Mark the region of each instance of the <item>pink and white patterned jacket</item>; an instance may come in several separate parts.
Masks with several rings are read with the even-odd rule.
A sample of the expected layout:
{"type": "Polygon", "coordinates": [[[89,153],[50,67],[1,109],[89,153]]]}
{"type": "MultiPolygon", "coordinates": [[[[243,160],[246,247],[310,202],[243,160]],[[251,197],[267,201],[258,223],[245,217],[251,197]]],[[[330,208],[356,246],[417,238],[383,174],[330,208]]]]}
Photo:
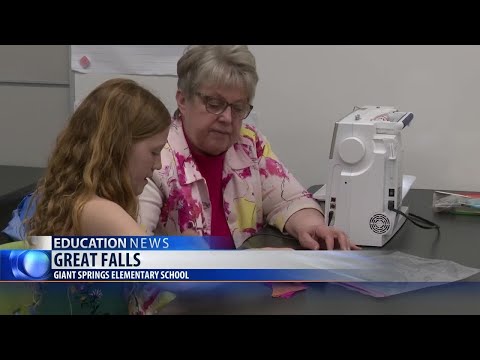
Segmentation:
{"type": "MultiPolygon", "coordinates": [[[[283,232],[285,224],[291,215],[303,208],[313,208],[322,211],[316,202],[278,159],[271,149],[270,143],[253,125],[243,124],[240,134],[240,139],[226,152],[222,177],[222,185],[224,208],[227,221],[237,248],[241,246],[245,240],[267,224],[274,226],[283,232]]],[[[209,236],[211,229],[211,211],[207,185],[193,159],[185,138],[180,120],[173,119],[167,143],[161,154],[162,169],[154,172],[153,181],[149,179],[148,183],[139,198],[139,221],[149,232],[160,233],[165,230],[169,233],[179,233],[189,229],[194,229],[202,236],[209,236]]]]}

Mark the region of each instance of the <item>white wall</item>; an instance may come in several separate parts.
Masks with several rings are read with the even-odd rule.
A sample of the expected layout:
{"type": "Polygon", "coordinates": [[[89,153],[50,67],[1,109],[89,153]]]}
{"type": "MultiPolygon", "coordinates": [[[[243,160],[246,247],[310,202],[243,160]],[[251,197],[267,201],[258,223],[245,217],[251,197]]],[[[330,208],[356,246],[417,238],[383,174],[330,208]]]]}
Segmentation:
{"type": "MultiPolygon", "coordinates": [[[[334,123],[352,110],[355,105],[392,105],[403,111],[410,111],[416,114],[411,126],[404,131],[406,173],[417,176],[416,188],[471,190],[480,191],[480,169],[475,158],[480,149],[478,138],[480,134],[477,105],[480,101],[480,46],[274,46],[252,45],[251,49],[256,57],[260,79],[254,104],[259,127],[270,140],[274,150],[305,187],[326,181],[326,168],[334,123]]],[[[54,140],[66,121],[68,114],[69,91],[61,84],[68,83],[68,46],[0,46],[0,165],[44,166],[54,140]],[[8,76],[12,71],[16,73],[16,81],[56,82],[51,88],[23,83],[12,85],[8,76]]],[[[175,78],[150,79],[139,77],[146,86],[158,86],[158,93],[170,109],[174,108],[175,78]]],[[[91,78],[83,76],[80,82],[75,75],[74,89],[80,91],[92,88],[108,77],[97,75],[91,78]]]]}
{"type": "Polygon", "coordinates": [[[416,115],[411,125],[403,131],[405,151],[405,173],[418,176],[414,188],[470,190],[480,191],[480,167],[477,157],[480,152],[480,114],[478,108],[480,101],[480,46],[265,46],[255,45],[250,47],[256,57],[260,80],[254,105],[258,115],[259,126],[271,141],[274,151],[305,186],[325,182],[329,151],[334,123],[352,110],[355,105],[392,105],[403,111],[411,111],[416,115]]]}

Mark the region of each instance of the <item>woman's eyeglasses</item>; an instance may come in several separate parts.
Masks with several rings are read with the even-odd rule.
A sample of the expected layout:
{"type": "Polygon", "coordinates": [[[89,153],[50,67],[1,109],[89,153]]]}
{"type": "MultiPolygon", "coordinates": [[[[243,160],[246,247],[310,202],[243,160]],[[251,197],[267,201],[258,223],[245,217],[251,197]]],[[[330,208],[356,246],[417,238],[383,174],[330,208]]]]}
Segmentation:
{"type": "Polygon", "coordinates": [[[226,110],[229,105],[231,109],[232,117],[236,119],[241,120],[245,119],[250,113],[254,106],[245,102],[229,103],[221,98],[209,96],[198,92],[194,93],[201,99],[204,104],[207,111],[212,114],[218,115],[222,113],[226,110]]]}

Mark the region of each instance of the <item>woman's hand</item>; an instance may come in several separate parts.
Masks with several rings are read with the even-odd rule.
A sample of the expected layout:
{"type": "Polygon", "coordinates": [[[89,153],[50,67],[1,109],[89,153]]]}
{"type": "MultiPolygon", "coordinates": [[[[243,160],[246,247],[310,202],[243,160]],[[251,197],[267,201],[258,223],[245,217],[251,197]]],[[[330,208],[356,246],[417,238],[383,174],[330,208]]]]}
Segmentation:
{"type": "Polygon", "coordinates": [[[290,217],[285,225],[285,230],[291,235],[295,237],[304,248],[315,250],[325,249],[330,250],[338,249],[345,250],[357,250],[361,248],[351,242],[347,235],[341,230],[326,225],[322,214],[318,211],[314,209],[304,209],[295,213],[290,217]]]}

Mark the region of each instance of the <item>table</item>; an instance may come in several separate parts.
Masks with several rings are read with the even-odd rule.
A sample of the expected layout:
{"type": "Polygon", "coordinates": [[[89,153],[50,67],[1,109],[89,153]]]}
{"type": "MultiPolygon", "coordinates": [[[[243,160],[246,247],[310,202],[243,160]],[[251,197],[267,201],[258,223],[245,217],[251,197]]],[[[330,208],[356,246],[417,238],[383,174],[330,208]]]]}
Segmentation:
{"type": "MultiPolygon", "coordinates": [[[[478,274],[463,281],[421,289],[384,298],[377,298],[362,294],[333,283],[310,283],[307,290],[299,292],[289,299],[271,298],[271,290],[267,285],[260,283],[206,284],[184,294],[179,293],[176,301],[164,309],[165,313],[200,314],[294,314],[298,315],[315,314],[480,314],[480,275],[478,274]]],[[[407,221],[398,232],[382,249],[397,250],[421,257],[451,260],[466,266],[480,268],[480,216],[437,214],[432,211],[432,202],[433,190],[411,189],[405,199],[405,203],[409,204],[411,212],[431,220],[440,225],[440,237],[435,230],[424,230],[407,221]]],[[[289,246],[293,242],[267,236],[272,230],[266,230],[263,238],[269,246],[289,246]]],[[[317,190],[311,187],[310,192],[317,190]]]]}

